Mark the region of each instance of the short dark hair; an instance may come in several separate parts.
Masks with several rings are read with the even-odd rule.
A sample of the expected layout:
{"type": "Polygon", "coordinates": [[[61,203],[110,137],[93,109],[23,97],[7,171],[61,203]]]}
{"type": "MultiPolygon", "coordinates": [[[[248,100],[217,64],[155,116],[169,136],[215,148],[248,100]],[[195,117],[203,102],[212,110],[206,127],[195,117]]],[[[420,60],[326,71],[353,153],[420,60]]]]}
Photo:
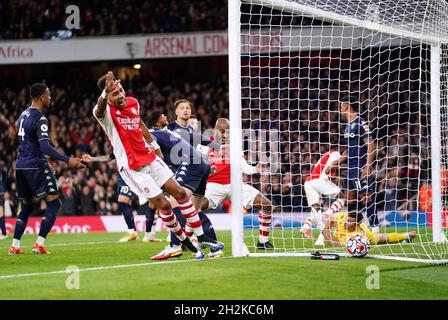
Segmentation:
{"type": "Polygon", "coordinates": [[[352,218],[355,218],[356,222],[356,224],[360,224],[363,220],[364,218],[361,212],[357,210],[352,210],[348,212],[348,216],[352,218]]]}
{"type": "Polygon", "coordinates": [[[149,118],[149,123],[150,127],[154,127],[160,118],[164,113],[160,111],[155,111],[153,112],[152,112],[149,118]]]}
{"type": "Polygon", "coordinates": [[[42,83],[34,83],[30,88],[30,92],[29,90],[30,96],[33,100],[34,100],[38,98],[43,95],[48,88],[48,87],[46,84],[42,83]]]}
{"type": "Polygon", "coordinates": [[[360,107],[359,98],[357,95],[353,94],[345,94],[340,98],[340,102],[348,104],[352,110],[353,111],[358,112],[360,111],[360,107]]]}

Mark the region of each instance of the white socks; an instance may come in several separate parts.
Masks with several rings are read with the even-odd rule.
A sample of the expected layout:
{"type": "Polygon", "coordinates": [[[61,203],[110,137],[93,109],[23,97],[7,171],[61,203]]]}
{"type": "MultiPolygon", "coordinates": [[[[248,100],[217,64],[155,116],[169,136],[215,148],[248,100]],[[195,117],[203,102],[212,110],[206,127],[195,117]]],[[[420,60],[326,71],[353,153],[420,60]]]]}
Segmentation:
{"type": "Polygon", "coordinates": [[[14,239],[13,240],[12,246],[16,248],[20,248],[20,240],[14,239]]]}
{"type": "Polygon", "coordinates": [[[43,246],[45,243],[45,238],[44,238],[40,236],[39,235],[36,242],[39,246],[43,246]]]}

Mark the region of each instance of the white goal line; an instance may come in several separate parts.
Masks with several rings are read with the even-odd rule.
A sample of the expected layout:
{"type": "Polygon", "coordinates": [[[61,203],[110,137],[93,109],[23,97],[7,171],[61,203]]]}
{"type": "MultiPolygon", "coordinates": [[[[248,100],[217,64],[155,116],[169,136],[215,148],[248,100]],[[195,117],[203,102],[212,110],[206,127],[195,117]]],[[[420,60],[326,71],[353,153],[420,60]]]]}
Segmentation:
{"type": "MultiPolygon", "coordinates": [[[[166,261],[155,262],[151,262],[136,264],[115,265],[109,266],[103,266],[87,268],[81,268],[78,270],[79,272],[94,271],[108,270],[113,269],[132,268],[137,267],[156,266],[170,264],[186,263],[190,262],[201,261],[205,260],[206,261],[211,261],[212,259],[190,259],[186,260],[166,261]]],[[[66,271],[68,270],[57,270],[59,271],[42,272],[34,273],[20,274],[6,275],[0,276],[0,280],[6,279],[29,277],[48,275],[61,274],[66,274],[74,270],[66,271]]],[[[227,259],[234,258],[230,256],[228,257],[224,257],[219,259],[227,259]]]]}
{"type": "MultiPolygon", "coordinates": [[[[89,242],[67,243],[63,243],[47,244],[48,247],[66,246],[83,245],[103,244],[120,243],[117,239],[117,241],[107,241],[89,242]]],[[[4,246],[0,247],[0,249],[7,249],[11,246],[7,245],[9,246],[4,246]]],[[[27,246],[21,246],[21,248],[30,248],[33,246],[31,245],[27,246]]]]}

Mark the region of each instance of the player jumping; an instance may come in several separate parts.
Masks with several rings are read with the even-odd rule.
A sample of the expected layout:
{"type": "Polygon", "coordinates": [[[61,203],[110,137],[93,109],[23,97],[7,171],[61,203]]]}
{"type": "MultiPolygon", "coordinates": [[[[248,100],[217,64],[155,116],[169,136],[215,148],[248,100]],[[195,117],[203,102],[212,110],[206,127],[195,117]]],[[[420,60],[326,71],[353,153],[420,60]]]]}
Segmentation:
{"type": "Polygon", "coordinates": [[[66,162],[71,168],[85,168],[80,159],[69,157],[60,153],[50,145],[49,123],[43,112],[50,106],[51,98],[50,91],[44,83],[36,83],[31,86],[30,93],[32,104],[22,113],[17,121],[19,150],[16,162],[16,174],[18,198],[23,199],[23,208],[17,218],[12,245],[9,250],[9,254],[21,254],[25,253],[20,248],[20,240],[25,230],[30,215],[37,199],[42,198],[46,201],[47,207],[41,225],[38,238],[31,251],[36,254],[50,254],[44,246],[46,237],[52,228],[56,219],[56,215],[61,205],[58,194],[57,182],[52,168],[49,164],[46,155],[56,160],[66,162]]]}

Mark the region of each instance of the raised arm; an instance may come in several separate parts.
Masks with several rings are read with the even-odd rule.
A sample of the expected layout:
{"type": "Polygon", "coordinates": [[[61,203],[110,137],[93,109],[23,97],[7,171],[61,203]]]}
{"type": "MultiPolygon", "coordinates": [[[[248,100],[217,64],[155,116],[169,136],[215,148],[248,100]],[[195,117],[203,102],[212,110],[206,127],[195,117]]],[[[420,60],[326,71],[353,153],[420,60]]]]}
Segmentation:
{"type": "Polygon", "coordinates": [[[113,91],[118,83],[120,83],[120,80],[115,80],[114,75],[112,71],[110,71],[106,74],[106,78],[105,87],[101,95],[98,99],[97,104],[98,107],[96,108],[95,115],[98,119],[103,119],[105,115],[106,105],[107,107],[108,97],[109,93],[113,91]]]}

